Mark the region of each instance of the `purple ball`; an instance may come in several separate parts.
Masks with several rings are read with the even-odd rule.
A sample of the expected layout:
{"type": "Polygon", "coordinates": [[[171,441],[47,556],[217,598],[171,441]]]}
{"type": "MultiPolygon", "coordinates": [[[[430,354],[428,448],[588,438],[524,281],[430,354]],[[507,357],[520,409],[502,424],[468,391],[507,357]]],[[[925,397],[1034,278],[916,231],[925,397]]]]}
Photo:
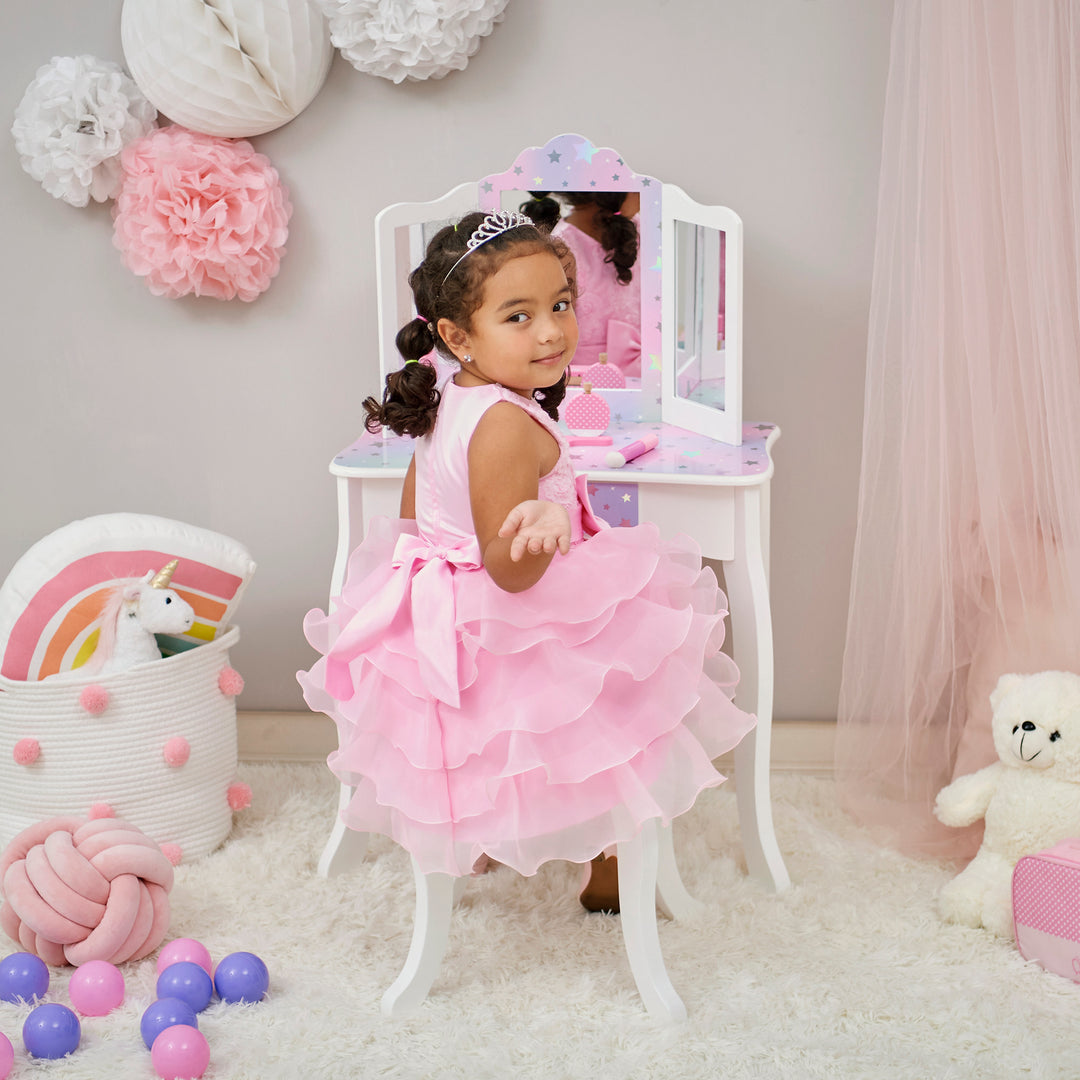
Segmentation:
{"type": "Polygon", "coordinates": [[[265,997],[269,983],[269,974],[265,964],[257,955],[247,952],[238,952],[227,955],[216,967],[214,981],[218,996],[222,1001],[232,1003],[253,1003],[261,1001],[265,997]]]}
{"type": "Polygon", "coordinates": [[[203,1011],[210,1003],[214,990],[214,985],[210,976],[199,964],[189,961],[181,961],[170,965],[159,975],[156,985],[157,997],[172,997],[182,999],[197,1013],[203,1011]]]}
{"type": "Polygon", "coordinates": [[[187,1002],[175,997],[163,997],[152,1003],[144,1012],[140,1021],[140,1032],[148,1050],[152,1049],[154,1042],[159,1034],[170,1027],[181,1025],[198,1028],[196,1012],[187,1002]]]}
{"type": "Polygon", "coordinates": [[[6,956],[0,963],[0,999],[12,1003],[32,1003],[45,996],[48,989],[50,978],[49,970],[43,961],[35,955],[27,952],[18,952],[6,956]]]}
{"type": "Polygon", "coordinates": [[[70,1009],[60,1004],[50,1003],[38,1006],[31,1011],[23,1025],[22,1033],[25,1048],[34,1058],[55,1059],[61,1058],[71,1053],[78,1047],[81,1037],[81,1026],[76,1014],[70,1009]]]}

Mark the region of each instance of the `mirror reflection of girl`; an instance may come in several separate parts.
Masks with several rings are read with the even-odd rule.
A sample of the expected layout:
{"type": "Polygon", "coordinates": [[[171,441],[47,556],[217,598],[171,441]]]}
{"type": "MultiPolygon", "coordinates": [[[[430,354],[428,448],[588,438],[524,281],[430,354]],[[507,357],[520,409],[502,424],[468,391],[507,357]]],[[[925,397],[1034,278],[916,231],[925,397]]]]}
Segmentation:
{"type": "Polygon", "coordinates": [[[576,259],[579,296],[576,307],[581,336],[574,369],[595,363],[602,352],[629,377],[641,376],[640,312],[640,275],[634,272],[639,246],[637,218],[640,208],[640,195],[636,192],[559,192],[557,200],[548,192],[532,192],[533,197],[520,208],[537,223],[568,244],[576,259]],[[562,217],[561,199],[569,205],[569,212],[562,217]]]}
{"type": "MultiPolygon", "coordinates": [[[[691,540],[662,541],[655,524],[612,530],[595,520],[555,419],[577,340],[572,259],[565,245],[512,212],[498,215],[471,214],[436,234],[410,280],[418,314],[396,337],[405,364],[387,377],[383,400],[366,399],[367,425],[417,437],[397,520],[377,519],[350,559],[346,582],[329,615],[313,610],[304,624],[308,639],[324,656],[300,678],[308,704],[336,720],[340,747],[328,760],[337,777],[356,789],[342,817],[354,829],[388,835],[408,850],[424,872],[466,875],[487,857],[529,876],[548,859],[588,864],[651,818],[667,821],[690,808],[701,790],[723,781],[710,762],[739,742],[755,721],[729,700],[738,674],[726,656],[720,685],[703,676],[703,660],[716,654],[723,639],[723,597],[691,540]],[[433,366],[418,362],[433,343],[459,370],[439,387],[433,366]]],[[[618,909],[617,892],[599,907],[618,909]]]]}

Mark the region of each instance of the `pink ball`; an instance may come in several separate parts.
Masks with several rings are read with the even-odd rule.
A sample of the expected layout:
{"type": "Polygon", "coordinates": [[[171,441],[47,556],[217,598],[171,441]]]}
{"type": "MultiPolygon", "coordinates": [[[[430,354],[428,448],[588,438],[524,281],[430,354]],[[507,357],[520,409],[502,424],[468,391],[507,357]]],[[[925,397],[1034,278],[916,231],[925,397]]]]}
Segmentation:
{"type": "Polygon", "coordinates": [[[69,997],[74,1006],[83,1016],[104,1016],[124,1002],[125,986],[123,975],[115,965],[103,960],[91,960],[79,966],[69,980],[69,997]]]}
{"type": "Polygon", "coordinates": [[[13,1066],[14,1060],[14,1052],[13,1045],[7,1037],[0,1033],[0,1080],[6,1080],[13,1066]]]}
{"type": "Polygon", "coordinates": [[[202,1077],[209,1063],[210,1051],[206,1038],[195,1028],[184,1025],[174,1025],[161,1032],[154,1041],[151,1052],[151,1058],[155,1070],[163,1080],[177,1080],[202,1077]]]}
{"type": "Polygon", "coordinates": [[[107,708],[109,700],[109,693],[105,688],[97,684],[91,684],[84,688],[80,696],[80,703],[85,710],[92,715],[100,715],[107,708]]]}
{"type": "Polygon", "coordinates": [[[157,962],[156,970],[159,975],[168,967],[175,963],[184,962],[192,962],[203,968],[213,978],[213,965],[210,953],[203,944],[192,938],[179,938],[170,942],[161,949],[157,962]]]}
{"type": "Polygon", "coordinates": [[[25,738],[19,740],[15,745],[13,753],[15,763],[24,766],[34,763],[40,755],[40,745],[37,740],[30,738],[25,738]]]}
{"type": "Polygon", "coordinates": [[[168,740],[165,744],[163,750],[163,756],[166,763],[172,767],[179,767],[186,764],[190,756],[190,745],[185,738],[178,736],[168,740]]]}

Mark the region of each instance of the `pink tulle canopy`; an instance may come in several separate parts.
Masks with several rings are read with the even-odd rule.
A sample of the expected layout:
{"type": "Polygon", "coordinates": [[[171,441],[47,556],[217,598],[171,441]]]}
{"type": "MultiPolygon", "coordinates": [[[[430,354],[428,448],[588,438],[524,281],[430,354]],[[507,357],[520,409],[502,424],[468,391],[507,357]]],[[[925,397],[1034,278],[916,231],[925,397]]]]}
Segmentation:
{"type": "Polygon", "coordinates": [[[127,146],[122,154],[123,183],[114,205],[114,240],[128,269],[145,278],[152,293],[175,298],[190,294],[251,301],[266,290],[280,267],[292,208],[286,190],[268,159],[255,151],[249,142],[205,135],[175,125],[157,129],[127,146]]]}
{"type": "Polygon", "coordinates": [[[945,829],[931,814],[940,787],[995,760],[989,725],[989,695],[1001,673],[1080,668],[1080,81],[1080,4],[1075,0],[896,0],[886,107],[869,337],[859,521],[841,695],[837,762],[845,804],[885,839],[925,855],[964,856],[976,850],[980,833],[945,829]]]}

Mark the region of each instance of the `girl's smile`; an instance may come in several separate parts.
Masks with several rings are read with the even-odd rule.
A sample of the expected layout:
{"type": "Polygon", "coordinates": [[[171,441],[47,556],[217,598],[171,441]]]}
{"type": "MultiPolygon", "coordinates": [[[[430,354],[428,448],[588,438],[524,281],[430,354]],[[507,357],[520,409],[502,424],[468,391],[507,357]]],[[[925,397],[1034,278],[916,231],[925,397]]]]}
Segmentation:
{"type": "Polygon", "coordinates": [[[454,382],[463,386],[498,383],[525,396],[558,382],[572,359],[578,340],[578,327],[572,304],[572,292],[559,259],[547,250],[510,259],[484,282],[482,305],[473,313],[468,331],[444,319],[439,331],[463,365],[454,382]]]}

